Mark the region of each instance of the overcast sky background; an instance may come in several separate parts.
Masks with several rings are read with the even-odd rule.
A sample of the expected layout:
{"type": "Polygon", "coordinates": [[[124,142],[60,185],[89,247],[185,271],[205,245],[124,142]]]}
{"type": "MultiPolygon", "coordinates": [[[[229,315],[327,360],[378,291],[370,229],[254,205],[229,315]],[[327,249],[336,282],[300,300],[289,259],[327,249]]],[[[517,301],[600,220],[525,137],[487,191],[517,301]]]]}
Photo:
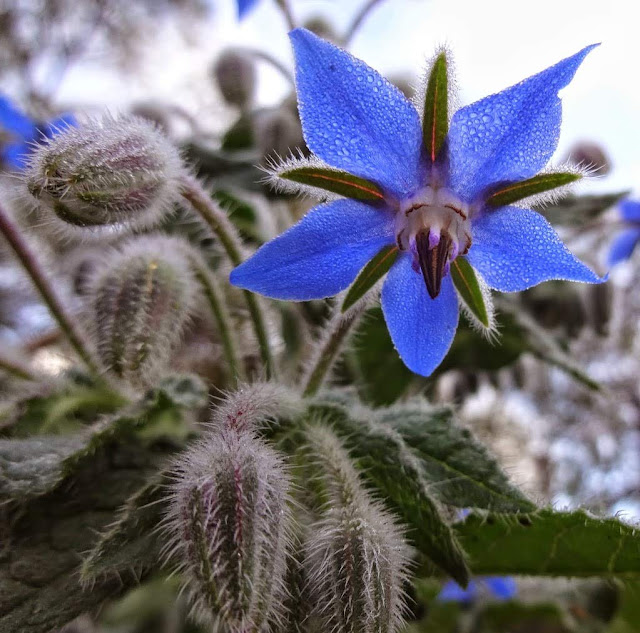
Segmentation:
{"type": "MultiPolygon", "coordinates": [[[[353,41],[352,52],[384,74],[403,74],[413,79],[438,44],[446,43],[453,53],[456,65],[460,104],[466,104],[507,87],[594,42],[602,43],[585,61],[570,86],[563,91],[564,115],[561,140],[556,159],[561,159],[572,144],[582,139],[600,142],[612,159],[613,171],[608,177],[581,185],[583,193],[630,188],[640,195],[640,83],[637,78],[640,55],[637,21],[640,11],[631,0],[604,1],[586,0],[539,0],[535,3],[510,0],[387,0],[375,8],[353,41]]],[[[215,123],[227,121],[217,106],[213,89],[209,98],[203,90],[208,66],[218,51],[228,45],[252,46],[268,51],[289,66],[293,65],[285,24],[273,0],[259,0],[258,5],[240,24],[237,20],[234,0],[211,0],[214,10],[210,20],[201,24],[189,47],[169,28],[162,35],[162,46],[146,55],[143,80],[125,82],[115,76],[79,66],[67,75],[58,95],[62,101],[105,104],[117,110],[129,101],[149,97],[175,102],[178,94],[184,103],[215,123]]],[[[289,0],[299,23],[312,16],[323,15],[342,33],[364,0],[289,0]]],[[[261,65],[259,101],[274,104],[286,93],[287,85],[275,71],[261,65]]]]}

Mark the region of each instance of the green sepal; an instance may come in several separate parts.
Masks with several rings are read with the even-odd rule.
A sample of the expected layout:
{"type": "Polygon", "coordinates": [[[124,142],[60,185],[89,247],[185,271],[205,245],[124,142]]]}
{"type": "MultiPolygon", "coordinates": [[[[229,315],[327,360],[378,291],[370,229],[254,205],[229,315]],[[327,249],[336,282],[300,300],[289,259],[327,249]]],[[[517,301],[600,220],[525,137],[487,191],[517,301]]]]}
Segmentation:
{"type": "Polygon", "coordinates": [[[509,205],[531,196],[558,188],[572,183],[582,178],[580,174],[569,172],[552,172],[538,175],[523,181],[505,184],[492,193],[487,199],[487,204],[493,207],[497,207],[509,205]]]}
{"type": "Polygon", "coordinates": [[[445,51],[442,51],[435,59],[428,79],[424,105],[423,128],[423,140],[429,157],[432,163],[435,161],[448,133],[448,65],[445,51]]]}
{"type": "Polygon", "coordinates": [[[278,177],[305,185],[323,189],[339,195],[358,200],[376,201],[384,198],[382,191],[375,183],[353,175],[347,172],[328,168],[308,166],[286,169],[277,173],[278,177]]]}
{"type": "Polygon", "coordinates": [[[466,257],[458,257],[452,263],[450,269],[452,279],[459,294],[465,305],[479,323],[485,328],[490,329],[493,324],[493,313],[492,306],[487,302],[491,302],[489,293],[483,291],[480,281],[476,272],[469,262],[466,257]]]}
{"type": "Polygon", "coordinates": [[[341,312],[344,313],[350,308],[370,290],[380,278],[388,272],[398,256],[398,250],[396,246],[390,245],[383,248],[361,271],[355,281],[350,288],[343,302],[341,312]]]}

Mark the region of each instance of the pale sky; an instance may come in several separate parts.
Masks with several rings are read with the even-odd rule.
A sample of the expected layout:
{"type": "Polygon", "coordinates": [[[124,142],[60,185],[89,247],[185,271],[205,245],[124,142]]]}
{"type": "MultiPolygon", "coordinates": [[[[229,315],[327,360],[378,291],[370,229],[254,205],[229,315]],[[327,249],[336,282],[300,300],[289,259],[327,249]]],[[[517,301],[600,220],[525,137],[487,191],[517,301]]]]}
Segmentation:
{"type": "MultiPolygon", "coordinates": [[[[631,189],[640,195],[640,83],[637,78],[640,49],[638,30],[640,7],[630,0],[538,0],[534,3],[509,0],[387,0],[376,7],[353,42],[352,52],[380,72],[415,76],[438,44],[446,43],[452,52],[456,65],[460,104],[466,104],[507,87],[596,41],[603,44],[588,56],[570,86],[563,91],[564,119],[558,155],[560,159],[572,143],[583,138],[601,143],[609,153],[614,169],[608,177],[581,185],[584,192],[631,189]]],[[[144,83],[124,86],[114,78],[77,69],[68,75],[59,95],[64,99],[107,104],[116,109],[128,100],[150,96],[170,101],[184,93],[183,87],[195,78],[199,87],[206,81],[206,69],[218,50],[229,44],[257,47],[268,51],[290,67],[292,62],[285,24],[273,0],[262,0],[241,24],[236,21],[234,0],[211,0],[217,10],[209,23],[201,25],[201,37],[194,37],[192,48],[182,45],[168,30],[162,49],[148,56],[144,83]]],[[[317,15],[325,16],[342,32],[364,0],[289,0],[298,22],[317,15]]],[[[286,84],[270,69],[262,65],[259,98],[264,103],[278,102],[286,90],[286,84]]],[[[209,99],[201,93],[184,97],[186,103],[207,111],[200,114],[221,121],[229,120],[230,113],[220,114],[213,91],[209,99]]]]}

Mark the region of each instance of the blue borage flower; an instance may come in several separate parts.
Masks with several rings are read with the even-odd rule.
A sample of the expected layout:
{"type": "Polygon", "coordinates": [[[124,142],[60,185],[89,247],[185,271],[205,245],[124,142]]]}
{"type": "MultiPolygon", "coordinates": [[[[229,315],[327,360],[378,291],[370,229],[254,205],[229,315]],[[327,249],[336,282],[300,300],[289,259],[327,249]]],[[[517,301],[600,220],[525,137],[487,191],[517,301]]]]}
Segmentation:
{"type": "Polygon", "coordinates": [[[624,200],[618,206],[618,211],[626,228],[616,237],[611,246],[608,255],[608,265],[612,266],[630,258],[635,248],[640,241],[640,202],[631,200],[624,200]]]}
{"type": "Polygon", "coordinates": [[[36,142],[46,138],[51,138],[59,131],[70,125],[75,125],[75,118],[68,114],[54,119],[43,124],[39,124],[22,112],[7,98],[0,94],[0,134],[3,140],[0,144],[0,157],[3,164],[11,169],[22,170],[27,164],[29,155],[35,146],[36,142]]]}
{"type": "Polygon", "coordinates": [[[499,576],[489,576],[485,577],[479,577],[470,581],[465,590],[454,581],[448,581],[443,587],[436,599],[442,602],[459,602],[465,604],[469,604],[476,601],[483,593],[495,599],[504,601],[513,598],[517,593],[517,588],[515,580],[511,577],[499,576]]]}
{"type": "Polygon", "coordinates": [[[511,203],[580,178],[574,171],[538,175],[557,147],[562,106],[557,92],[568,84],[593,45],[517,85],[460,109],[451,118],[447,54],[441,51],[427,76],[423,103],[415,105],[367,64],[301,28],[290,33],[295,55],[299,108],[305,139],[316,158],[290,160],[274,170],[274,178],[288,188],[302,182],[302,189],[321,188],[347,197],[316,206],[296,225],[264,246],[230,274],[232,284],[273,298],[302,301],[335,295],[348,287],[367,263],[396,257],[382,288],[382,307],[393,342],[408,368],[426,377],[439,365],[452,343],[462,304],[489,331],[493,325],[489,288],[507,292],[523,290],[548,279],[563,279],[594,283],[603,281],[569,252],[547,221],[538,213],[511,203]],[[481,292],[466,293],[473,286],[481,292]]]}
{"type": "Polygon", "coordinates": [[[238,19],[242,19],[247,13],[251,11],[254,6],[256,5],[258,0],[237,0],[237,5],[238,19]]]}

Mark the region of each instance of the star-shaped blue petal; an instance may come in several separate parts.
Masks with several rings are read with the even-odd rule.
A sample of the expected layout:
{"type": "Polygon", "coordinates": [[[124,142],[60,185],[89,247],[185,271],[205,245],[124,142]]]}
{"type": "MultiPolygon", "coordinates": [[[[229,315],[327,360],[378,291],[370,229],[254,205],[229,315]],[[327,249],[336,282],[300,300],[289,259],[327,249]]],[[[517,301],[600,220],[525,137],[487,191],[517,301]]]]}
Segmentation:
{"type": "MultiPolygon", "coordinates": [[[[296,61],[296,79],[301,120],[307,145],[326,165],[343,172],[330,172],[316,160],[293,164],[307,174],[317,170],[316,177],[302,182],[311,187],[322,186],[323,179],[333,182],[326,189],[356,198],[318,206],[290,230],[264,246],[230,275],[233,284],[278,299],[305,300],[330,296],[346,288],[370,259],[386,245],[395,244],[399,252],[382,288],[382,307],[392,339],[405,364],[416,373],[429,376],[441,362],[450,347],[458,322],[459,298],[448,270],[462,254],[489,287],[506,292],[519,291],[553,278],[595,283],[604,281],[572,255],[546,220],[534,211],[513,206],[496,206],[489,198],[537,174],[557,147],[562,108],[557,92],[568,84],[592,46],[519,84],[456,112],[442,147],[445,157],[427,155],[419,112],[395,87],[362,61],[305,30],[297,29],[290,34],[296,61]],[[364,200],[360,191],[376,194],[364,200]]],[[[282,168],[292,169],[291,161],[282,168]]]]}

